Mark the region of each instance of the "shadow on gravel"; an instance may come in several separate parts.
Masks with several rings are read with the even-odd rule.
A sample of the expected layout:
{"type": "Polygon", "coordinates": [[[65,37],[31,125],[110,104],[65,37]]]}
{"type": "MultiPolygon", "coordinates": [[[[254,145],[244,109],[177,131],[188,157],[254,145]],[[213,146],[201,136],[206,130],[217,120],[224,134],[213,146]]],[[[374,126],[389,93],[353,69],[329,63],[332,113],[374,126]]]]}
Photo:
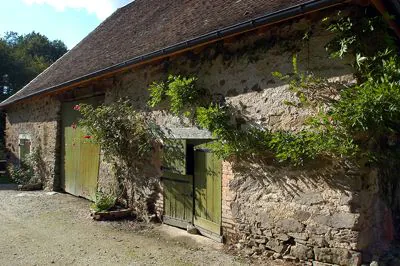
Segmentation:
{"type": "Polygon", "coordinates": [[[17,190],[18,186],[17,184],[0,184],[0,190],[17,190]]]}

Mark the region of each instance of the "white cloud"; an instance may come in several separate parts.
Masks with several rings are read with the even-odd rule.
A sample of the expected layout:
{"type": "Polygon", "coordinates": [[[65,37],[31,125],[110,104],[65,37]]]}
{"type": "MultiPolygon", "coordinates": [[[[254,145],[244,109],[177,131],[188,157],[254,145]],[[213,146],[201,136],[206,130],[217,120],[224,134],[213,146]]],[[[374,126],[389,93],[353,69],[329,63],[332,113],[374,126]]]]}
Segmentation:
{"type": "Polygon", "coordinates": [[[118,8],[132,1],[133,0],[23,0],[23,2],[29,5],[38,4],[47,4],[53,7],[58,11],[63,11],[67,8],[80,9],[86,9],[88,13],[94,13],[100,20],[104,20],[106,18],[111,14],[118,8]]]}

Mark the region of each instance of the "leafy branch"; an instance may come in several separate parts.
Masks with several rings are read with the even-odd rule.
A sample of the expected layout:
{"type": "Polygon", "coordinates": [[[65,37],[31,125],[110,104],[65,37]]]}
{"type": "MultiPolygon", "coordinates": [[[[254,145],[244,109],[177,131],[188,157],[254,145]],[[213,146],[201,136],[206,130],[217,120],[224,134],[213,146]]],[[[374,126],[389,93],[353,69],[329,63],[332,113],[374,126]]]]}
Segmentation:
{"type": "Polygon", "coordinates": [[[326,46],[332,57],[342,58],[348,54],[353,55],[355,74],[358,84],[349,84],[335,83],[310,73],[298,71],[297,56],[293,56],[293,73],[285,74],[274,72],[273,75],[286,82],[290,90],[298,97],[298,102],[286,102],[286,104],[301,108],[314,108],[314,113],[308,119],[304,129],[298,132],[272,131],[250,121],[244,123],[237,123],[237,109],[225,103],[215,103],[209,98],[200,97],[205,93],[197,87],[196,78],[187,78],[180,76],[170,76],[166,82],[154,83],[150,88],[150,106],[154,107],[166,99],[170,111],[176,115],[186,114],[186,110],[191,110],[196,125],[210,131],[216,139],[210,146],[219,155],[224,158],[234,157],[245,160],[250,160],[256,157],[272,156],[279,162],[290,162],[296,166],[316,157],[353,158],[371,152],[369,142],[378,143],[383,138],[400,132],[400,85],[398,81],[400,77],[400,63],[393,47],[394,42],[388,29],[381,17],[364,16],[356,19],[346,17],[339,13],[337,17],[324,19],[323,23],[327,23],[327,30],[336,35],[326,46]],[[368,39],[381,36],[384,41],[372,48],[368,39]]]}

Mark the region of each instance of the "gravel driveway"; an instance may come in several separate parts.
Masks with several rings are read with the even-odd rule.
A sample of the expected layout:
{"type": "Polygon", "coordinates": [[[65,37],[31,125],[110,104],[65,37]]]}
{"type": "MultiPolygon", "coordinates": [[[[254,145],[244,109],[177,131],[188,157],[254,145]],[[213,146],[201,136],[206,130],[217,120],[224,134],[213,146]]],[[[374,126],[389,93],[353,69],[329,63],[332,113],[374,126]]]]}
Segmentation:
{"type": "Polygon", "coordinates": [[[51,264],[62,265],[202,265],[241,265],[238,259],[219,250],[221,246],[203,237],[197,236],[193,237],[188,235],[185,231],[162,225],[141,225],[132,221],[114,222],[94,222],[89,215],[89,202],[66,194],[39,192],[23,192],[15,191],[0,185],[0,265],[47,265],[51,264]]]}
{"type": "MultiPolygon", "coordinates": [[[[202,236],[194,235],[189,235],[186,231],[165,225],[151,225],[139,224],[133,221],[105,222],[97,222],[92,220],[89,214],[89,201],[66,194],[50,192],[23,192],[13,190],[13,186],[0,184],[0,265],[144,265],[249,265],[250,261],[225,253],[222,245],[202,236]]],[[[274,265],[278,266],[291,265],[283,261],[257,261],[256,265],[274,265]]]]}

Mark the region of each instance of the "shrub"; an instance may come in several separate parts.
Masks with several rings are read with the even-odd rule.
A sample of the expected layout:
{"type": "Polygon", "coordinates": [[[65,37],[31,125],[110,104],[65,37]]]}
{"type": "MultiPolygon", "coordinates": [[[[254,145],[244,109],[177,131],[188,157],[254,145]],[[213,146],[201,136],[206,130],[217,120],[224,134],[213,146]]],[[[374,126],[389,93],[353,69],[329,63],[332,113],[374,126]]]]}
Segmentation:
{"type": "Polygon", "coordinates": [[[23,185],[29,184],[38,183],[42,181],[41,173],[42,165],[41,152],[39,148],[33,150],[33,151],[20,161],[20,165],[15,165],[13,164],[8,167],[8,170],[10,177],[15,183],[23,185]]]}
{"type": "Polygon", "coordinates": [[[96,212],[108,211],[109,210],[115,206],[117,198],[113,195],[104,193],[100,191],[98,193],[97,191],[95,197],[95,201],[92,205],[91,208],[96,212]]]}

